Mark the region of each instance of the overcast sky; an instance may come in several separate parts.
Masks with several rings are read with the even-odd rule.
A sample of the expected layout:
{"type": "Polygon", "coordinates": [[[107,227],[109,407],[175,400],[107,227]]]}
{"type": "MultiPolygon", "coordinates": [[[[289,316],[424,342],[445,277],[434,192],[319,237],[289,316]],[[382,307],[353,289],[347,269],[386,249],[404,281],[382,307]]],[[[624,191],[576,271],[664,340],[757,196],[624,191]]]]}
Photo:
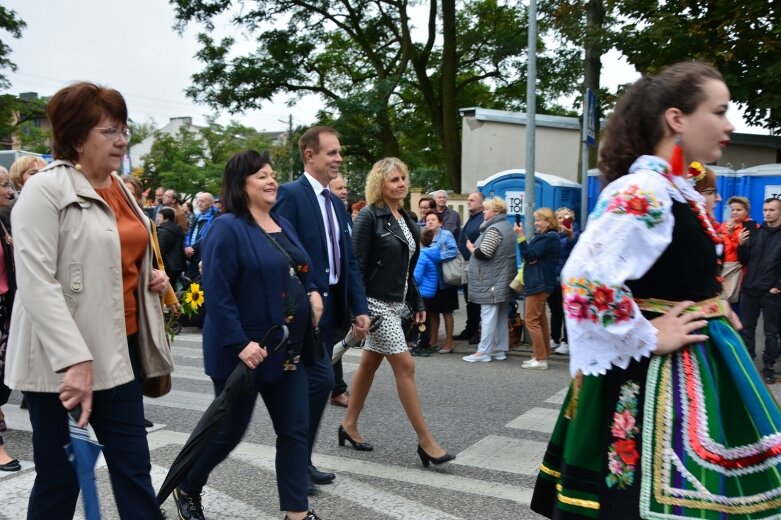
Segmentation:
{"type": "MultiPolygon", "coordinates": [[[[153,118],[160,127],[172,117],[191,116],[196,124],[202,124],[213,111],[207,106],[193,104],[184,94],[192,75],[203,67],[193,56],[197,50],[195,27],[180,35],[172,29],[174,18],[172,6],[165,0],[1,0],[4,6],[17,12],[28,25],[19,41],[3,37],[13,49],[10,59],[18,65],[18,72],[6,72],[12,84],[10,93],[34,92],[47,97],[71,81],[88,80],[115,88],[125,96],[132,120],[143,122],[153,118]]],[[[282,130],[287,128],[288,117],[292,114],[294,125],[312,124],[320,104],[316,98],[310,96],[291,109],[284,104],[289,96],[279,96],[258,111],[232,116],[225,113],[221,119],[223,123],[232,118],[260,130],[282,130]]],[[[608,87],[631,81],[639,77],[630,66],[615,59],[605,59],[602,82],[608,87]]],[[[245,36],[236,29],[223,24],[216,28],[216,34],[229,34],[240,40],[245,36]]],[[[746,127],[734,106],[729,115],[739,131],[745,131],[746,127]]]]}
{"type": "MultiPolygon", "coordinates": [[[[196,30],[190,29],[181,36],[173,29],[174,17],[172,6],[165,0],[3,0],[2,5],[15,11],[28,24],[20,40],[5,39],[12,48],[11,60],[18,65],[17,73],[7,73],[12,83],[10,93],[35,92],[46,97],[72,81],[87,80],[115,88],[123,94],[128,104],[131,119],[142,122],[152,118],[161,126],[171,117],[192,116],[196,123],[203,123],[212,110],[207,105],[194,105],[184,92],[190,84],[190,77],[201,69],[201,64],[193,57],[197,49],[196,30]]],[[[287,128],[288,117],[292,113],[294,125],[313,123],[319,104],[315,98],[305,101],[294,109],[285,106],[286,96],[282,96],[261,110],[233,117],[243,123],[261,130],[279,130],[287,128]]],[[[222,33],[242,37],[229,27],[218,28],[222,33]]]]}

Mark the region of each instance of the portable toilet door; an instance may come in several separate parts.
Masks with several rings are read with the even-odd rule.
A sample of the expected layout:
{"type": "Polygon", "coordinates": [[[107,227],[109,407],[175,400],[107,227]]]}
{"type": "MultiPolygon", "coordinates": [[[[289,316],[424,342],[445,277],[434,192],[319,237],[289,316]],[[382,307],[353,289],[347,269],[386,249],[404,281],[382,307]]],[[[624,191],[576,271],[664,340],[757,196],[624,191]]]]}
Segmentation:
{"type": "Polygon", "coordinates": [[[606,183],[601,171],[596,168],[588,170],[588,208],[587,215],[591,213],[596,205],[599,195],[606,185],[606,183]]]}
{"type": "Polygon", "coordinates": [[[736,174],[737,179],[736,186],[735,195],[740,195],[748,198],[750,202],[751,206],[750,214],[752,219],[760,223],[764,221],[762,209],[764,200],[771,198],[777,198],[781,199],[781,164],[766,164],[738,170],[736,174]]]}

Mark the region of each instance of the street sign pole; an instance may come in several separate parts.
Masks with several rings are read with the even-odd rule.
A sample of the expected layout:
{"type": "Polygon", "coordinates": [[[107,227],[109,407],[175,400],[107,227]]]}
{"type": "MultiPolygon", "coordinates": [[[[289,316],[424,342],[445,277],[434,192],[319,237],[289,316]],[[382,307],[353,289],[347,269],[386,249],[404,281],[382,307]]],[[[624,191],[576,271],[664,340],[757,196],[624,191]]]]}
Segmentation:
{"type": "Polygon", "coordinates": [[[527,114],[526,131],[525,205],[524,218],[524,234],[530,237],[534,235],[534,220],[533,215],[535,200],[535,153],[536,131],[536,81],[537,77],[536,64],[537,34],[537,0],[530,0],[528,15],[528,64],[526,109],[527,114]]]}

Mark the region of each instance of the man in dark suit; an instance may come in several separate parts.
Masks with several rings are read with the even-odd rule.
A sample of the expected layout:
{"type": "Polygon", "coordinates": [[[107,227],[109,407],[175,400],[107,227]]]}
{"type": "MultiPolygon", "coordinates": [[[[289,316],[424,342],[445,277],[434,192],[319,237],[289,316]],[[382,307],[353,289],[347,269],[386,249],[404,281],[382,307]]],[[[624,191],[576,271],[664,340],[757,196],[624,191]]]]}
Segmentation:
{"type": "MultiPolygon", "coordinates": [[[[323,345],[313,364],[306,367],[309,385],[310,423],[309,445],[310,457],[323,411],[336,381],[331,363],[332,349],[337,340],[336,330],[347,330],[352,325],[354,337],[361,339],[367,335],[370,324],[364,286],[353,255],[348,225],[348,215],[342,202],[328,190],[329,182],[337,177],[342,160],[340,143],[336,130],[323,126],[316,126],[306,131],[299,140],[299,148],[305,171],[297,180],[280,186],[273,211],[291,222],[311,259],[311,276],[324,301],[324,311],[319,326],[323,345]]],[[[310,491],[315,489],[311,483],[324,484],[331,482],[336,476],[332,473],[320,472],[310,463],[310,491]]]]}

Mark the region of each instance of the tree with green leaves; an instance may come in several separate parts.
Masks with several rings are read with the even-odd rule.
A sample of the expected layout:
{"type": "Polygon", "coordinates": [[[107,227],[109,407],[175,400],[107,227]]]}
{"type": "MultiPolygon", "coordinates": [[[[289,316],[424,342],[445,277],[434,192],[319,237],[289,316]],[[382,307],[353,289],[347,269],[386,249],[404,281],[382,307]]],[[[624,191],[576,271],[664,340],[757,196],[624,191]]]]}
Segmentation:
{"type": "MultiPolygon", "coordinates": [[[[541,0],[541,11],[555,29],[562,45],[584,49],[586,56],[586,86],[599,86],[600,57],[614,47],[641,73],[653,73],[668,65],[687,59],[700,60],[714,64],[724,75],[734,101],[743,107],[748,123],[766,126],[776,133],[781,133],[781,93],[775,87],[781,80],[779,61],[781,54],[781,11],[775,3],[764,0],[748,0],[743,3],[713,0],[680,0],[673,2],[661,2],[657,0],[541,0]]],[[[618,94],[601,89],[600,96],[602,110],[611,110],[618,94]]]]}
{"type": "MultiPolygon", "coordinates": [[[[17,13],[0,5],[0,29],[9,34],[12,38],[17,39],[21,38],[22,30],[26,27],[26,23],[22,19],[18,17],[17,13]]],[[[7,42],[5,36],[0,41],[0,89],[5,89],[9,87],[10,83],[3,70],[6,69],[13,71],[17,70],[17,65],[10,60],[11,49],[7,42]]]]}
{"type": "Polygon", "coordinates": [[[177,190],[184,200],[191,199],[197,192],[206,191],[215,194],[219,193],[226,161],[234,154],[245,149],[267,150],[271,145],[269,138],[248,127],[232,122],[225,126],[218,124],[214,118],[210,118],[206,127],[196,128],[182,126],[175,136],[155,130],[153,144],[149,153],[143,157],[144,171],[140,180],[147,187],[163,186],[177,190]]]}
{"type": "Polygon", "coordinates": [[[615,45],[641,73],[653,73],[670,64],[686,59],[700,60],[711,63],[722,72],[735,102],[745,108],[746,119],[750,124],[766,126],[776,134],[781,134],[781,92],[777,87],[781,82],[781,10],[776,2],[765,0],[748,0],[737,2],[706,0],[680,0],[673,2],[614,0],[616,10],[621,16],[621,23],[615,27],[615,45]]]}
{"type": "Polygon", "coordinates": [[[24,98],[10,94],[0,95],[0,136],[20,139],[19,140],[22,149],[39,153],[48,153],[50,149],[50,129],[41,127],[41,122],[46,120],[48,98],[24,98]]]}
{"type": "MultiPolygon", "coordinates": [[[[173,0],[179,29],[192,22],[203,24],[205,30],[199,36],[201,48],[197,55],[205,68],[193,77],[194,84],[187,92],[193,99],[236,112],[259,107],[277,93],[321,95],[326,107],[317,120],[333,124],[340,132],[352,167],[366,169],[377,159],[391,154],[444,172],[447,185],[460,188],[460,106],[474,106],[478,100],[489,108],[523,107],[525,76],[526,28],[525,9],[516,3],[493,0],[442,0],[440,21],[440,2],[396,0],[261,0],[237,2],[242,8],[236,12],[232,0],[173,0]],[[235,55],[235,38],[213,39],[214,18],[229,12],[235,25],[251,34],[257,48],[246,54],[235,55]],[[411,14],[419,6],[428,7],[427,15],[414,17],[424,25],[417,28],[411,14]],[[417,145],[410,152],[401,142],[417,145]],[[424,35],[419,41],[413,33],[424,35]]],[[[547,52],[540,41],[540,103],[547,104],[569,90],[566,71],[573,54],[547,52]]]]}

